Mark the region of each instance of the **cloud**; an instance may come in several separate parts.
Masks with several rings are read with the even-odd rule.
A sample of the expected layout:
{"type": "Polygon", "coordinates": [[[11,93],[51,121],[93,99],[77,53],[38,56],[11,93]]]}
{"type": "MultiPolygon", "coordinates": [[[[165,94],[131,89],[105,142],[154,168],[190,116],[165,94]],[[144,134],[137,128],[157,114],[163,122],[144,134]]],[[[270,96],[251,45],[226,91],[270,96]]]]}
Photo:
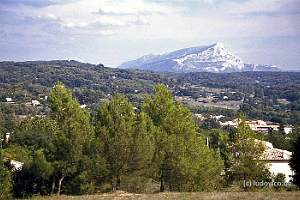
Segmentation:
{"type": "MultiPolygon", "coordinates": [[[[229,41],[247,38],[266,38],[299,37],[300,29],[299,5],[298,0],[183,0],[71,0],[47,0],[43,1],[25,0],[0,0],[0,22],[1,44],[13,44],[19,46],[40,46],[51,46],[55,49],[69,47],[68,52],[73,52],[72,48],[84,48],[88,53],[90,48],[97,50],[97,43],[100,47],[104,42],[108,53],[115,55],[102,54],[112,59],[111,63],[119,62],[121,56],[124,60],[124,55],[139,56],[143,53],[160,52],[182,47],[213,43],[217,41],[229,41]],[[131,47],[134,43],[136,48],[131,47]]],[[[93,56],[85,53],[88,58],[93,56]]]]}
{"type": "Polygon", "coordinates": [[[1,0],[0,4],[5,5],[11,5],[9,6],[17,5],[21,5],[37,7],[42,7],[49,6],[55,4],[63,4],[73,2],[77,0],[1,0]]]}
{"type": "Polygon", "coordinates": [[[142,10],[134,9],[127,10],[111,8],[109,9],[105,9],[101,8],[95,13],[100,15],[117,16],[126,16],[130,15],[141,16],[147,16],[155,14],[164,14],[164,12],[160,10],[146,9],[142,10]]]}
{"type": "Polygon", "coordinates": [[[3,10],[0,22],[12,25],[15,23],[33,24],[38,27],[42,24],[48,28],[43,28],[51,34],[56,32],[68,34],[85,35],[88,31],[99,33],[112,33],[107,35],[122,33],[125,37],[130,37],[145,38],[149,37],[156,38],[169,38],[177,40],[202,40],[214,38],[218,38],[259,36],[296,34],[300,31],[295,30],[291,25],[292,24],[298,27],[299,22],[297,22],[299,13],[296,0],[287,0],[283,1],[279,0],[246,0],[244,1],[230,0],[169,1],[121,0],[123,1],[97,0],[55,1],[47,0],[42,2],[48,6],[35,8],[28,5],[42,1],[38,1],[28,0],[26,5],[20,5],[26,0],[12,0],[11,4],[15,3],[15,6],[0,6],[3,10]],[[144,31],[147,25],[147,32],[144,31]]]}
{"type": "Polygon", "coordinates": [[[228,11],[233,14],[244,14],[248,15],[252,13],[255,15],[261,14],[261,15],[265,14],[269,15],[273,13],[274,14],[289,14],[292,12],[298,11],[300,6],[298,0],[283,0],[285,1],[279,0],[263,0],[265,1],[257,0],[247,0],[249,1],[232,2],[228,3],[226,7],[226,8],[230,9],[228,11]]]}
{"type": "Polygon", "coordinates": [[[38,15],[48,19],[50,18],[57,21],[62,27],[74,29],[92,29],[104,31],[107,27],[110,32],[112,27],[114,28],[114,32],[118,32],[117,27],[125,27],[146,25],[150,25],[150,18],[154,16],[164,14],[162,13],[172,12],[165,6],[150,3],[140,0],[114,1],[108,1],[82,0],[71,3],[63,5],[52,5],[45,8],[39,10],[38,15]]]}

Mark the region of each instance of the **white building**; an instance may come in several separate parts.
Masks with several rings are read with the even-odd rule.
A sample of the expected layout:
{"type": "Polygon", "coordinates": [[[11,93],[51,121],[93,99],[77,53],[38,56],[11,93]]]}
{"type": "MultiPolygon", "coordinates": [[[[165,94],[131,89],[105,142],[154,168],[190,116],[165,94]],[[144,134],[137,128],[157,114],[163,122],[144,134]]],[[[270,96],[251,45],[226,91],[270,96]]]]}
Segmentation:
{"type": "Polygon", "coordinates": [[[270,172],[274,175],[276,175],[279,173],[281,173],[285,175],[285,181],[288,182],[292,180],[293,172],[289,165],[289,161],[291,157],[292,153],[292,152],[285,150],[274,148],[272,144],[269,142],[262,142],[265,144],[266,148],[264,156],[264,159],[267,163],[267,168],[268,166],[270,172]]]}
{"type": "Polygon", "coordinates": [[[246,123],[251,129],[251,130],[255,131],[268,133],[268,132],[270,129],[276,131],[280,130],[279,129],[279,124],[274,123],[270,122],[266,122],[262,120],[253,120],[251,121],[246,121],[246,123]]]}
{"type": "Polygon", "coordinates": [[[37,100],[32,100],[31,102],[32,106],[36,106],[40,105],[40,102],[37,100]]]}
{"type": "Polygon", "coordinates": [[[5,98],[7,103],[14,104],[15,102],[14,103],[13,99],[8,97],[9,98],[5,98]]]}
{"type": "Polygon", "coordinates": [[[284,132],[287,134],[292,133],[293,129],[291,126],[286,126],[288,127],[284,127],[284,132]]]}
{"type": "Polygon", "coordinates": [[[86,104],[82,104],[84,105],[80,105],[80,108],[86,108],[86,104]]]}
{"type": "Polygon", "coordinates": [[[193,115],[195,116],[195,117],[201,121],[205,119],[207,119],[201,114],[197,113],[193,115]]]}
{"type": "Polygon", "coordinates": [[[228,126],[237,127],[238,125],[238,121],[239,120],[235,119],[231,121],[221,122],[222,121],[219,122],[221,126],[228,126]]]}
{"type": "Polygon", "coordinates": [[[218,120],[221,120],[219,119],[226,117],[223,115],[210,115],[210,118],[218,120]]]}
{"type": "Polygon", "coordinates": [[[24,163],[14,160],[11,160],[10,163],[11,167],[12,165],[12,170],[14,171],[18,171],[23,169],[22,168],[24,164],[24,163]]]}
{"type": "Polygon", "coordinates": [[[13,101],[12,98],[6,98],[6,102],[12,102],[13,101]]]}
{"type": "MultiPolygon", "coordinates": [[[[251,130],[258,132],[268,133],[269,129],[270,130],[278,131],[280,127],[280,125],[276,123],[263,121],[264,120],[254,120],[248,121],[248,120],[244,122],[249,126],[251,130]]],[[[237,127],[238,125],[238,119],[234,119],[233,121],[221,122],[219,122],[221,126],[230,126],[237,127]]],[[[292,128],[291,126],[287,126],[285,127],[284,128],[284,132],[287,134],[292,132],[292,128]]]]}
{"type": "Polygon", "coordinates": [[[11,135],[8,131],[5,135],[5,143],[8,143],[10,140],[10,135],[11,135]]]}

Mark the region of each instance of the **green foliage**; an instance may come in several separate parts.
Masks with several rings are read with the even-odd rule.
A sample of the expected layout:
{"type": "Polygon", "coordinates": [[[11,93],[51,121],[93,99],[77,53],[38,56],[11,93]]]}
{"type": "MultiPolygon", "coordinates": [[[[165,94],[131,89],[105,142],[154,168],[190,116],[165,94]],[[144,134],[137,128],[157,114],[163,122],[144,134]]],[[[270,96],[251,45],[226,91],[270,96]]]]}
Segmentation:
{"type": "Polygon", "coordinates": [[[79,164],[82,158],[85,147],[89,146],[94,136],[94,130],[91,124],[90,116],[88,112],[80,107],[79,102],[75,100],[72,96],[71,92],[61,83],[57,83],[53,88],[50,95],[51,118],[57,122],[60,131],[56,138],[57,152],[57,158],[55,162],[55,176],[57,176],[59,180],[58,185],[58,195],[61,191],[61,186],[64,179],[68,176],[75,174],[78,169],[79,164]]]}
{"type": "Polygon", "coordinates": [[[13,145],[9,145],[9,147],[5,149],[4,150],[4,156],[9,160],[16,160],[25,163],[25,165],[31,165],[32,161],[31,151],[27,148],[17,144],[11,144],[13,145]]]}
{"type": "Polygon", "coordinates": [[[220,129],[212,129],[208,131],[207,130],[206,137],[208,137],[208,143],[209,147],[213,149],[220,154],[221,157],[224,162],[224,165],[225,171],[229,170],[229,169],[231,165],[232,157],[230,148],[229,144],[230,142],[229,133],[226,132],[220,129]]]}
{"type": "MultiPolygon", "coordinates": [[[[294,172],[293,180],[294,184],[296,184],[299,188],[300,186],[300,137],[298,134],[298,137],[294,143],[293,146],[293,153],[289,164],[294,172]]],[[[297,131],[299,135],[299,127],[297,127],[297,131]]]]}
{"type": "MultiPolygon", "coordinates": [[[[41,96],[49,95],[49,92],[53,86],[57,81],[61,81],[68,87],[74,89],[74,94],[79,101],[83,104],[91,104],[98,103],[100,99],[107,98],[107,94],[126,93],[129,97],[133,99],[137,97],[135,90],[137,90],[141,93],[147,93],[151,91],[155,83],[162,82],[166,82],[167,78],[162,75],[150,72],[145,72],[138,70],[130,70],[116,69],[103,67],[102,64],[96,65],[85,63],[80,63],[76,61],[60,60],[52,61],[20,62],[0,62],[0,102],[4,102],[6,97],[11,97],[14,101],[24,103],[33,99],[37,99],[41,96]]],[[[22,113],[26,115],[26,108],[22,107],[22,113]]]]}
{"type": "Polygon", "coordinates": [[[40,149],[44,151],[49,161],[54,161],[55,157],[56,150],[56,138],[59,134],[59,130],[58,125],[55,121],[48,117],[34,117],[36,118],[28,119],[24,120],[18,127],[12,137],[12,142],[28,148],[34,151],[40,150],[40,149]]]}
{"type": "Polygon", "coordinates": [[[281,186],[278,186],[274,189],[277,191],[282,191],[287,189],[291,189],[292,188],[287,188],[283,185],[286,183],[285,176],[285,174],[279,173],[274,177],[274,182],[281,183],[281,186]]]}
{"type": "Polygon", "coordinates": [[[7,168],[2,165],[4,164],[1,164],[0,169],[0,189],[1,187],[0,194],[0,199],[3,200],[7,200],[11,199],[12,195],[11,193],[12,187],[11,179],[11,175],[7,168]]]}
{"type": "Polygon", "coordinates": [[[18,106],[10,105],[8,105],[4,103],[0,103],[0,123],[1,131],[6,132],[10,132],[14,130],[17,124],[16,118],[15,115],[17,111],[18,106]]]}
{"type": "Polygon", "coordinates": [[[271,142],[275,148],[283,149],[285,150],[292,151],[293,149],[293,142],[296,140],[297,136],[297,135],[294,130],[292,133],[287,134],[283,134],[277,131],[270,131],[266,137],[267,141],[271,142]]]}
{"type": "Polygon", "coordinates": [[[245,119],[243,115],[240,115],[239,120],[239,124],[231,145],[232,153],[233,151],[232,169],[235,180],[259,180],[263,176],[266,169],[265,163],[261,160],[265,148],[263,143],[256,139],[255,133],[245,124],[245,119]]]}
{"type": "Polygon", "coordinates": [[[24,163],[23,169],[20,171],[15,173],[14,180],[14,193],[16,197],[22,197],[34,194],[34,193],[45,194],[50,194],[50,178],[53,174],[56,160],[57,160],[57,153],[56,138],[59,134],[58,126],[56,122],[48,117],[36,117],[31,119],[29,118],[23,121],[17,128],[13,136],[12,141],[13,145],[10,145],[5,151],[10,157],[10,158],[24,163]]]}
{"type": "Polygon", "coordinates": [[[155,94],[152,98],[148,98],[143,105],[143,109],[151,118],[155,126],[157,126],[160,131],[156,132],[155,137],[155,142],[154,167],[156,171],[154,178],[160,180],[161,184],[160,190],[163,191],[167,185],[171,191],[195,191],[212,189],[217,187],[222,167],[221,161],[217,159],[213,152],[206,147],[203,138],[196,134],[196,126],[193,120],[191,113],[185,108],[173,99],[171,92],[163,85],[159,85],[155,87],[155,94]]]}
{"type": "Polygon", "coordinates": [[[97,130],[96,130],[99,140],[104,141],[104,154],[109,172],[109,178],[111,181],[113,191],[120,188],[122,176],[126,175],[130,172],[142,171],[143,169],[147,169],[152,158],[153,147],[152,140],[152,130],[151,122],[144,113],[135,113],[133,105],[122,95],[116,95],[110,101],[103,104],[99,107],[97,117],[97,130]]]}
{"type": "Polygon", "coordinates": [[[103,170],[103,160],[96,149],[99,146],[94,138],[93,126],[90,123],[90,117],[88,113],[79,107],[79,104],[72,97],[69,91],[62,85],[58,84],[53,92],[51,101],[53,110],[50,117],[37,117],[23,121],[16,130],[12,142],[16,145],[11,145],[5,150],[9,157],[25,163],[23,170],[16,173],[14,189],[16,196],[21,197],[36,193],[41,194],[48,194],[53,193],[56,188],[59,193],[63,180],[67,177],[68,184],[76,188],[76,192],[66,187],[66,193],[80,194],[90,191],[91,186],[96,182],[95,177],[100,177],[103,170]]]}
{"type": "Polygon", "coordinates": [[[279,173],[274,177],[274,182],[286,183],[284,182],[286,182],[285,179],[285,174],[279,173]]]}
{"type": "Polygon", "coordinates": [[[201,126],[200,127],[204,129],[216,129],[221,127],[219,122],[215,119],[211,118],[207,118],[209,119],[206,119],[201,122],[201,126]]]}
{"type": "Polygon", "coordinates": [[[2,138],[0,135],[0,145],[1,143],[0,150],[0,199],[3,200],[7,200],[11,199],[12,195],[11,193],[12,187],[11,173],[9,171],[5,166],[4,163],[4,159],[2,149],[2,138]]]}
{"type": "Polygon", "coordinates": [[[14,196],[17,197],[28,197],[35,194],[45,195],[50,193],[49,183],[50,183],[49,177],[52,175],[54,169],[52,163],[46,160],[46,157],[42,149],[32,152],[31,159],[33,160],[30,163],[26,162],[25,163],[20,171],[16,171],[14,174],[14,196]]]}
{"type": "MultiPolygon", "coordinates": [[[[7,159],[20,161],[24,163],[22,170],[13,172],[13,191],[15,197],[28,197],[32,195],[49,195],[55,192],[67,194],[90,194],[100,191],[109,191],[119,189],[131,192],[164,191],[204,191],[215,190],[221,187],[224,181],[228,183],[232,177],[235,181],[248,180],[270,180],[270,174],[261,159],[264,148],[258,137],[245,123],[244,116],[240,116],[238,129],[221,129],[212,122],[207,122],[204,130],[199,130],[190,111],[175,100],[171,92],[163,85],[157,85],[154,90],[154,95],[147,97],[140,109],[136,109],[133,104],[124,95],[116,94],[110,100],[100,104],[94,117],[85,109],[81,108],[79,103],[72,95],[71,91],[59,82],[53,87],[49,99],[50,112],[48,116],[28,118],[24,120],[14,128],[11,141],[1,153],[7,159]]],[[[10,174],[0,159],[0,176],[7,195],[11,187],[10,174]]],[[[256,94],[262,98],[269,96],[267,92],[259,89],[256,94]]],[[[280,137],[286,137],[287,141],[293,141],[297,133],[287,136],[280,134],[280,137]]],[[[296,170],[299,158],[292,158],[291,164],[296,170]]],[[[6,124],[7,120],[1,120],[0,114],[0,126],[6,124]]],[[[8,107],[4,106],[5,113],[10,113],[8,107]]],[[[299,147],[295,144],[294,157],[299,147]]],[[[277,136],[272,139],[279,142],[277,136]]],[[[75,93],[83,92],[76,89],[75,93]]],[[[79,85],[84,83],[74,81],[79,85]]],[[[82,101],[87,100],[82,96],[82,101]]]]}

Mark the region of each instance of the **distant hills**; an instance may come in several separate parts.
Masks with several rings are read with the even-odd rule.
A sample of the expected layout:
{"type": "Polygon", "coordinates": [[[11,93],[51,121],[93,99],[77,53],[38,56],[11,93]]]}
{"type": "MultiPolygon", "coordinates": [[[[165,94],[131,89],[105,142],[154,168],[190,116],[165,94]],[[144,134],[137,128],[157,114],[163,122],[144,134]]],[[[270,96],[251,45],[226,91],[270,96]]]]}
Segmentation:
{"type": "Polygon", "coordinates": [[[152,54],[144,56],[135,60],[129,61],[121,64],[118,68],[126,68],[148,70],[154,71],[177,72],[212,72],[216,73],[231,72],[254,71],[280,71],[279,68],[273,65],[247,64],[242,61],[242,59],[235,55],[225,48],[222,43],[215,43],[215,44],[207,46],[194,47],[182,49],[167,53],[159,55],[154,55],[152,54]]]}
{"type": "Polygon", "coordinates": [[[137,96],[141,93],[150,93],[152,90],[154,85],[160,83],[168,84],[166,78],[160,74],[138,70],[128,70],[104,67],[101,63],[97,65],[86,63],[81,63],[74,60],[54,60],[52,61],[37,61],[17,62],[5,61],[0,63],[0,102],[5,101],[5,98],[9,97],[18,102],[24,102],[28,101],[32,98],[35,99],[40,95],[48,95],[49,91],[57,81],[63,82],[68,87],[74,89],[74,93],[78,100],[83,104],[89,104],[97,102],[101,99],[106,98],[116,93],[124,93],[130,98],[138,98],[137,96]]]}
{"type": "MultiPolygon", "coordinates": [[[[263,72],[259,71],[230,73],[193,72],[189,73],[155,72],[131,69],[122,69],[105,67],[101,64],[96,65],[87,63],[83,63],[72,60],[55,60],[51,61],[4,62],[0,62],[0,102],[5,102],[7,98],[11,98],[18,103],[27,102],[33,99],[38,99],[42,96],[47,96],[54,84],[58,81],[63,82],[65,85],[73,90],[74,94],[81,104],[94,105],[96,106],[99,101],[110,98],[114,93],[124,93],[133,102],[140,102],[146,94],[152,93],[154,85],[161,83],[168,85],[171,90],[178,95],[188,95],[197,96],[200,92],[195,90],[194,85],[212,88],[228,88],[237,89],[243,92],[253,93],[257,87],[264,87],[271,91],[273,87],[280,87],[280,91],[286,91],[290,88],[297,89],[300,84],[300,72],[263,72]]],[[[282,92],[282,98],[285,98],[284,92],[282,92]]]]}

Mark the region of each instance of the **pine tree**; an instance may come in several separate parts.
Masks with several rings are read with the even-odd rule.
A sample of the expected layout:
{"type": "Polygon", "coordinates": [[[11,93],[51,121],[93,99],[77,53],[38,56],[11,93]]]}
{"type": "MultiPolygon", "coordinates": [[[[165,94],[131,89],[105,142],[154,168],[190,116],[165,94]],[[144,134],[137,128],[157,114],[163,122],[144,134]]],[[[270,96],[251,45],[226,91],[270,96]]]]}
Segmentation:
{"type": "Polygon", "coordinates": [[[248,181],[257,180],[263,176],[267,169],[265,164],[262,160],[265,147],[262,142],[261,142],[255,138],[255,134],[245,122],[245,116],[242,114],[240,114],[239,119],[239,123],[232,142],[231,146],[231,150],[233,154],[232,169],[234,176],[235,180],[240,181],[238,180],[248,181]]]}
{"type": "Polygon", "coordinates": [[[170,190],[182,191],[192,191],[205,190],[217,187],[219,184],[222,165],[222,161],[215,156],[213,151],[209,150],[201,136],[197,132],[197,127],[193,120],[191,113],[179,103],[174,100],[170,91],[163,85],[159,85],[155,87],[155,94],[152,98],[148,98],[143,105],[143,110],[150,116],[155,126],[161,131],[157,131],[154,137],[155,139],[155,152],[153,161],[153,165],[157,170],[154,178],[159,179],[161,184],[160,191],[164,191],[167,185],[170,190]]]}
{"type": "Polygon", "coordinates": [[[131,146],[131,157],[129,165],[131,171],[136,172],[138,172],[138,174],[144,175],[148,174],[147,168],[148,170],[151,165],[151,162],[153,157],[154,147],[154,139],[153,137],[155,132],[157,131],[153,124],[151,120],[144,112],[139,112],[141,113],[136,113],[135,120],[134,128],[132,138],[133,136],[133,143],[131,146]]]}
{"type": "Polygon", "coordinates": [[[104,141],[104,156],[105,156],[109,171],[109,178],[110,178],[113,191],[120,189],[122,177],[137,171],[148,167],[152,157],[151,152],[152,144],[151,133],[152,129],[147,120],[147,117],[143,114],[135,113],[133,105],[122,95],[116,95],[110,101],[103,104],[99,107],[97,117],[97,127],[96,131],[100,140],[104,141]]]}
{"type": "MultiPolygon", "coordinates": [[[[2,200],[6,200],[11,199],[11,192],[12,186],[11,179],[11,175],[9,171],[5,166],[4,163],[4,159],[2,149],[2,137],[0,136],[0,172],[0,199],[2,200]]],[[[0,135],[2,135],[1,132],[0,135]]]]}
{"type": "Polygon", "coordinates": [[[47,194],[51,191],[51,187],[47,187],[52,180],[49,178],[53,176],[53,172],[55,165],[55,163],[58,159],[57,155],[56,142],[56,138],[59,134],[58,124],[52,119],[48,117],[36,117],[34,118],[29,118],[23,121],[17,128],[12,138],[12,143],[15,145],[10,145],[7,150],[11,152],[11,155],[23,157],[24,161],[14,158],[20,161],[24,162],[24,166],[21,172],[16,173],[14,180],[17,184],[14,185],[14,192],[17,197],[22,197],[22,194],[27,193],[27,194],[32,193],[47,194]],[[26,157],[22,151],[29,152],[28,155],[29,159],[24,159],[26,157]],[[32,190],[28,192],[28,188],[32,188],[32,190]],[[26,176],[27,178],[23,178],[26,176]]]}
{"type": "Polygon", "coordinates": [[[56,176],[53,176],[58,178],[58,186],[57,193],[60,194],[63,181],[65,177],[70,176],[76,172],[83,156],[84,147],[89,144],[92,140],[94,135],[94,131],[91,125],[90,114],[85,110],[81,108],[79,102],[73,98],[71,92],[61,83],[57,83],[53,88],[51,92],[50,97],[51,116],[57,123],[61,134],[57,136],[57,142],[56,140],[58,160],[56,163],[56,176]]]}
{"type": "MultiPolygon", "coordinates": [[[[289,164],[294,172],[293,179],[294,184],[296,184],[299,188],[300,186],[300,135],[298,135],[298,137],[293,144],[293,153],[289,164]]],[[[295,131],[295,133],[300,133],[299,130],[300,130],[298,126],[295,131]]]]}

